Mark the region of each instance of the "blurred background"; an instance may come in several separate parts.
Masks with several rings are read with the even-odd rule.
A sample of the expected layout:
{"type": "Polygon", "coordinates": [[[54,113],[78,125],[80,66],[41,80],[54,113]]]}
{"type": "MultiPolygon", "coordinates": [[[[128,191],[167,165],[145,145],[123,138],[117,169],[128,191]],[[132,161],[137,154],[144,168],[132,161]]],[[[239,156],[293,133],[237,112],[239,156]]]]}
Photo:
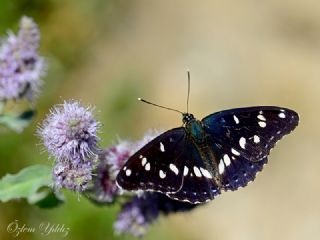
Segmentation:
{"type": "MultiPolygon", "coordinates": [[[[42,33],[41,52],[49,62],[49,71],[37,106],[38,114],[32,124],[21,134],[2,129],[0,140],[0,177],[9,172],[14,173],[31,164],[51,164],[47,159],[47,153],[40,154],[39,139],[34,135],[37,126],[51,107],[65,99],[81,99],[84,104],[96,105],[97,118],[104,124],[101,135],[103,147],[115,142],[117,138],[137,140],[150,128],[167,129],[181,125],[181,116],[171,112],[141,104],[135,99],[141,96],[160,104],[185,110],[187,89],[186,69],[191,70],[191,95],[189,108],[196,117],[201,118],[213,112],[230,108],[258,105],[277,105],[294,109],[300,114],[301,122],[297,130],[280,142],[271,154],[269,163],[255,181],[245,188],[232,193],[225,193],[213,201],[186,214],[178,214],[162,218],[152,226],[145,239],[250,240],[289,239],[320,239],[320,165],[319,152],[320,114],[318,110],[320,101],[320,2],[311,0],[299,1],[280,0],[258,1],[219,1],[205,0],[201,1],[169,0],[157,1],[93,0],[89,1],[79,0],[0,0],[0,32],[3,37],[9,29],[17,30],[20,17],[24,15],[33,17],[38,24],[42,33]]],[[[98,208],[85,199],[67,192],[67,202],[59,208],[51,210],[42,210],[23,201],[12,202],[0,205],[0,239],[13,239],[6,230],[8,224],[16,219],[30,226],[36,226],[43,222],[59,223],[71,228],[67,239],[131,239],[131,236],[119,237],[114,236],[112,226],[118,206],[98,208]]],[[[16,239],[44,239],[40,234],[24,233],[16,239]]],[[[45,239],[62,239],[59,235],[51,234],[45,239]]]]}

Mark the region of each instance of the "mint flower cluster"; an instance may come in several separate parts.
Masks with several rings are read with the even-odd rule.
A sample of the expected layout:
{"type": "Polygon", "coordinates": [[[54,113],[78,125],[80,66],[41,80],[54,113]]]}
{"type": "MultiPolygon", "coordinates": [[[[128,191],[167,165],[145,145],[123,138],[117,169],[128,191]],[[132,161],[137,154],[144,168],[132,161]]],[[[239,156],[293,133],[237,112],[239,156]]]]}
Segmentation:
{"type": "Polygon", "coordinates": [[[18,34],[16,35],[11,32],[9,32],[7,39],[4,39],[0,47],[0,101],[15,100],[23,98],[26,98],[32,102],[38,94],[42,82],[42,78],[45,74],[46,65],[43,57],[39,56],[38,52],[40,37],[40,32],[35,22],[30,17],[22,17],[18,34]]]}
{"type": "Polygon", "coordinates": [[[75,191],[82,192],[87,189],[92,178],[92,172],[99,153],[98,141],[99,141],[97,134],[101,124],[95,120],[92,112],[92,108],[88,107],[86,108],[76,101],[69,101],[54,107],[50,112],[38,130],[38,134],[41,138],[44,145],[53,159],[54,159],[55,165],[53,171],[53,175],[55,182],[55,187],[59,189],[63,187],[75,191]]]}

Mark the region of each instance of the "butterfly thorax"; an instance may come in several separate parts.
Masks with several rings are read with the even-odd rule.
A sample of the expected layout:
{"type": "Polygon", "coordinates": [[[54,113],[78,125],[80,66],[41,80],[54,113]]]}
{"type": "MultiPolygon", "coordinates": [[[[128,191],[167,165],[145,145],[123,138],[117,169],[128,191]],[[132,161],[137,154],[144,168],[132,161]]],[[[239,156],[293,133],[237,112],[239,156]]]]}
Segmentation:
{"type": "Polygon", "coordinates": [[[221,185],[221,179],[218,172],[218,164],[217,160],[212,151],[211,147],[207,144],[206,139],[206,135],[205,130],[201,121],[197,120],[192,114],[189,114],[189,116],[185,115],[183,116],[183,120],[187,134],[193,141],[194,145],[197,149],[200,155],[202,160],[205,167],[210,173],[213,179],[213,180],[219,189],[220,189],[221,185]]]}
{"type": "Polygon", "coordinates": [[[205,133],[201,122],[195,118],[192,114],[186,113],[184,113],[183,116],[183,122],[185,125],[186,130],[188,134],[192,139],[198,143],[200,143],[204,142],[205,138],[205,133]]]}

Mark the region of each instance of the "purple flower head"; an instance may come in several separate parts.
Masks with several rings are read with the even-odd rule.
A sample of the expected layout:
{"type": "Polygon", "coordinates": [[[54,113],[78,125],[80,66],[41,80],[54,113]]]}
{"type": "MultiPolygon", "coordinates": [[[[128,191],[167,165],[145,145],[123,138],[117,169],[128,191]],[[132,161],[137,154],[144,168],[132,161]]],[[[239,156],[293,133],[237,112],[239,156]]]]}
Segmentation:
{"type": "Polygon", "coordinates": [[[41,78],[44,77],[46,65],[43,58],[38,55],[38,50],[40,38],[40,33],[38,27],[32,19],[28,17],[23,17],[20,22],[20,29],[17,35],[10,33],[7,39],[3,43],[0,48],[0,100],[6,100],[17,99],[25,97],[29,100],[33,100],[38,93],[41,85],[41,78]]]}
{"type": "Polygon", "coordinates": [[[64,162],[58,162],[55,166],[53,170],[54,188],[59,189],[63,187],[73,191],[82,192],[88,188],[89,184],[92,179],[92,164],[91,162],[87,162],[76,165],[74,165],[71,163],[66,161],[64,162]]]}
{"type": "Polygon", "coordinates": [[[163,133],[163,131],[161,130],[151,129],[147,131],[141,140],[136,142],[135,144],[135,148],[133,149],[133,153],[137,152],[139,150],[144,146],[155,138],[159,136],[159,135],[163,133]]]}
{"type": "Polygon", "coordinates": [[[104,158],[106,162],[106,164],[110,165],[111,171],[113,176],[116,177],[116,176],[122,167],[131,156],[145,145],[156,137],[160,134],[160,132],[156,130],[149,130],[143,137],[141,140],[135,142],[125,141],[119,141],[119,143],[109,148],[105,151],[104,158]]]}
{"type": "Polygon", "coordinates": [[[106,164],[110,166],[110,170],[111,175],[115,178],[120,170],[121,168],[129,158],[129,157],[133,155],[135,146],[132,142],[126,141],[119,141],[119,143],[118,144],[111,147],[106,150],[103,157],[106,164]]]}
{"type": "Polygon", "coordinates": [[[146,232],[150,224],[151,224],[158,218],[161,213],[165,215],[172,213],[189,211],[198,206],[193,204],[178,201],[171,199],[165,195],[160,193],[152,193],[148,192],[150,193],[146,193],[141,197],[135,196],[131,201],[124,204],[120,212],[114,225],[114,229],[117,234],[122,234],[124,233],[131,234],[137,237],[142,237],[146,232]]]}
{"type": "Polygon", "coordinates": [[[154,130],[146,133],[142,140],[135,142],[135,143],[127,141],[119,141],[119,143],[106,149],[103,153],[99,155],[99,162],[94,180],[95,185],[94,186],[95,197],[97,201],[101,202],[110,203],[114,201],[116,197],[120,194],[120,190],[116,184],[116,177],[122,167],[131,156],[144,145],[150,141],[154,138],[160,134],[154,130]]]}
{"type": "Polygon", "coordinates": [[[100,123],[95,120],[90,107],[84,108],[78,101],[70,101],[60,105],[55,106],[50,112],[50,113],[44,121],[42,125],[38,130],[38,134],[42,139],[44,145],[48,150],[49,153],[60,161],[70,161],[75,165],[85,161],[95,156],[99,152],[98,143],[99,139],[97,135],[97,132],[100,127],[100,123]]]}
{"type": "Polygon", "coordinates": [[[146,232],[150,224],[156,220],[159,215],[159,211],[156,204],[143,197],[134,197],[131,201],[124,204],[120,212],[114,225],[114,229],[117,234],[122,234],[124,233],[131,234],[137,237],[142,237],[146,232]]]}
{"type": "Polygon", "coordinates": [[[118,195],[120,190],[116,184],[116,177],[120,169],[132,154],[133,144],[127,141],[122,141],[117,144],[111,147],[102,152],[99,156],[99,161],[94,179],[94,192],[96,192],[96,200],[100,202],[110,203],[114,201],[115,197],[118,195]]]}

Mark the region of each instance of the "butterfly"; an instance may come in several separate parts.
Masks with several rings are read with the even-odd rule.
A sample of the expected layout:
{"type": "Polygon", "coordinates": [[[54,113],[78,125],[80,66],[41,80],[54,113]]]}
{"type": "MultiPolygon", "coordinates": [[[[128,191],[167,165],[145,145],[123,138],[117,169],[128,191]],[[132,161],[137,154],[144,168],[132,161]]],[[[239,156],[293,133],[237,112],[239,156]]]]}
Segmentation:
{"type": "Polygon", "coordinates": [[[256,107],[238,108],[217,112],[207,116],[200,121],[189,113],[182,113],[183,127],[174,128],[165,132],[148,143],[131,156],[119,172],[116,179],[118,187],[131,191],[143,190],[160,192],[175,200],[189,202],[195,204],[207,202],[213,199],[223,191],[234,191],[241,187],[245,187],[250,182],[254,180],[256,175],[268,161],[269,152],[282,137],[295,129],[299,121],[299,116],[295,111],[285,108],[270,106],[258,106],[256,107]]]}

